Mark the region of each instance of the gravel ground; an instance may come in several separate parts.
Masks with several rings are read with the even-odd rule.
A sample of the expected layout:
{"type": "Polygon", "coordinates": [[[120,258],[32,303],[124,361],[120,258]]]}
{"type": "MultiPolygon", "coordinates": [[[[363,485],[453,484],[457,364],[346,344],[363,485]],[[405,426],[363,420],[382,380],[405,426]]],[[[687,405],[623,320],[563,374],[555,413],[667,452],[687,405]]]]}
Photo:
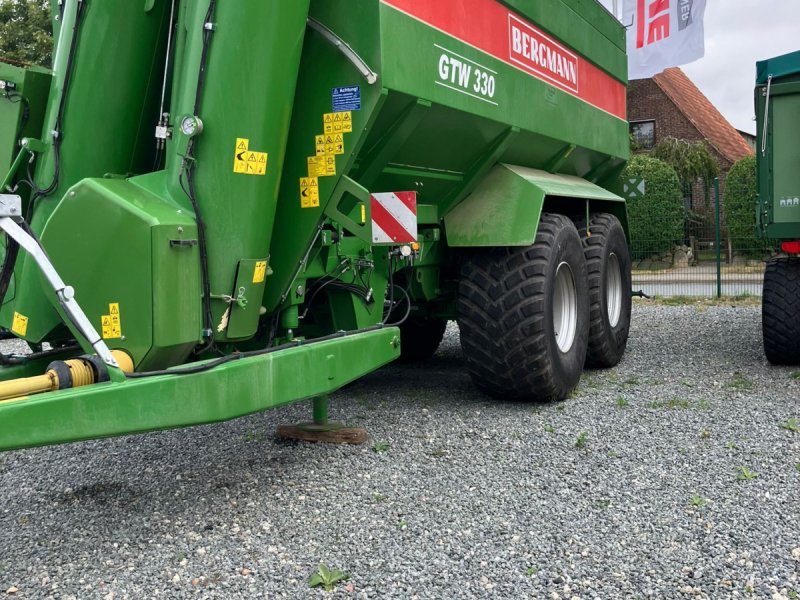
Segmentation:
{"type": "Polygon", "coordinates": [[[780,427],[800,415],[800,383],[788,368],[769,368],[761,352],[758,307],[636,305],[628,354],[616,370],[588,372],[573,398],[563,403],[540,405],[494,402],[475,391],[466,375],[456,329],[450,330],[437,356],[422,368],[387,367],[335,395],[333,415],[369,429],[373,440],[363,447],[344,447],[276,441],[275,425],[307,418],[307,406],[298,405],[219,425],[4,454],[0,456],[0,587],[21,598],[313,598],[327,595],[307,587],[308,576],[320,562],[347,571],[351,577],[332,594],[338,598],[795,598],[800,591],[800,433],[780,427]]]}

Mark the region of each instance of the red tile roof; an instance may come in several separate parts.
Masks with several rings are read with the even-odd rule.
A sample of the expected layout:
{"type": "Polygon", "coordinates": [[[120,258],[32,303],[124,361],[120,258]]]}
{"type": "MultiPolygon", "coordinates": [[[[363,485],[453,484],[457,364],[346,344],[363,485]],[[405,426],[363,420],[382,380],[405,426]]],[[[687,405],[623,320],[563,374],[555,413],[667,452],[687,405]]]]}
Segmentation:
{"type": "Polygon", "coordinates": [[[755,153],[735,129],[687,76],[683,72],[680,68],[672,67],[653,77],[654,81],[672,101],[677,108],[687,117],[714,148],[723,156],[733,162],[755,153]]]}

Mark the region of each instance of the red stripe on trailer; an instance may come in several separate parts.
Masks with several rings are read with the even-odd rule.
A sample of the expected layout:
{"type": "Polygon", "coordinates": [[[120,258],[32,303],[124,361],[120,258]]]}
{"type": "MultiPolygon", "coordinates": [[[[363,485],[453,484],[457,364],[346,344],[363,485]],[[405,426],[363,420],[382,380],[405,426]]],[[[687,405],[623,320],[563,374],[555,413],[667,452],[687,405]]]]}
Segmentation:
{"type": "Polygon", "coordinates": [[[395,192],[394,195],[412,212],[416,215],[417,210],[416,203],[416,192],[395,192]]]}
{"type": "Polygon", "coordinates": [[[373,197],[371,205],[372,215],[373,221],[392,239],[387,241],[399,243],[414,241],[410,239],[410,233],[404,229],[396,219],[373,197]]]}
{"type": "Polygon", "coordinates": [[[399,10],[542,81],[550,84],[596,107],[626,121],[626,85],[577,54],[496,0],[471,0],[467,4],[461,0],[381,0],[386,4],[399,10]]]}

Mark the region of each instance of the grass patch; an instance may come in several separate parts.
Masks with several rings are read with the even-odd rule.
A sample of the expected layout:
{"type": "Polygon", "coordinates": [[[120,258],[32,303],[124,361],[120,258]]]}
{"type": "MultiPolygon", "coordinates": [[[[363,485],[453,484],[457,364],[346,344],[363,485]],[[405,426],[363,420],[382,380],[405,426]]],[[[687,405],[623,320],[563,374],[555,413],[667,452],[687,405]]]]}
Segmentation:
{"type": "Polygon", "coordinates": [[[683,306],[692,305],[700,307],[727,306],[760,306],[762,301],[760,297],[745,293],[733,296],[722,296],[721,298],[693,297],[683,295],[670,297],[656,296],[649,300],[634,299],[634,302],[643,303],[655,303],[670,306],[683,306]]]}
{"type": "Polygon", "coordinates": [[[588,442],[588,432],[582,430],[578,436],[575,443],[575,447],[578,449],[586,449],[588,442]]]}
{"type": "Polygon", "coordinates": [[[389,450],[390,446],[389,442],[382,440],[378,440],[374,442],[372,447],[372,451],[377,454],[383,453],[389,450]]]}
{"type": "Polygon", "coordinates": [[[796,418],[792,417],[785,422],[780,424],[779,427],[783,429],[787,430],[793,433],[800,433],[800,421],[796,418]]]}
{"type": "Polygon", "coordinates": [[[696,494],[694,494],[690,500],[691,504],[696,507],[700,507],[704,506],[707,502],[707,500],[700,496],[696,494]]]}
{"type": "Polygon", "coordinates": [[[349,575],[342,571],[330,568],[323,564],[320,564],[316,572],[311,575],[308,583],[311,588],[321,587],[327,592],[332,592],[336,585],[349,579],[349,575]]]}
{"type": "Polygon", "coordinates": [[[737,481],[748,481],[756,479],[760,476],[756,471],[752,471],[746,467],[740,466],[737,471],[736,478],[737,481]]]}
{"type": "Polygon", "coordinates": [[[550,433],[555,433],[555,429],[553,425],[549,423],[544,424],[544,428],[545,432],[550,433]]]}
{"type": "Polygon", "coordinates": [[[620,396],[615,399],[615,404],[618,409],[623,409],[629,406],[629,402],[624,396],[620,396]]]}
{"type": "Polygon", "coordinates": [[[653,401],[648,406],[654,409],[666,409],[670,410],[685,409],[689,409],[691,405],[690,401],[688,399],[672,398],[665,401],[653,401]]]}
{"type": "Polygon", "coordinates": [[[741,391],[745,391],[752,390],[754,386],[753,382],[747,379],[742,373],[737,371],[738,372],[734,372],[732,380],[728,383],[728,387],[737,390],[741,391]]]}

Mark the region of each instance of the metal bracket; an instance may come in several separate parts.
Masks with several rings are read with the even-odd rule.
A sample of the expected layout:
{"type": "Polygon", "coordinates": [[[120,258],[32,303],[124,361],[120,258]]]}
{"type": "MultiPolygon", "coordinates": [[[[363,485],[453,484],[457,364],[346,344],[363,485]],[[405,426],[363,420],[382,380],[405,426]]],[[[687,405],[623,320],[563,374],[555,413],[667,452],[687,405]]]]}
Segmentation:
{"type": "MultiPolygon", "coordinates": [[[[44,250],[39,243],[37,239],[23,229],[16,221],[21,219],[18,215],[14,217],[0,212],[0,227],[26,251],[36,262],[48,282],[55,292],[61,306],[68,317],[69,323],[94,349],[103,362],[110,367],[119,368],[118,364],[105,342],[98,333],[74,298],[75,294],[74,289],[64,283],[44,250]]],[[[19,196],[0,195],[0,206],[9,207],[9,212],[22,204],[19,196]]]]}

